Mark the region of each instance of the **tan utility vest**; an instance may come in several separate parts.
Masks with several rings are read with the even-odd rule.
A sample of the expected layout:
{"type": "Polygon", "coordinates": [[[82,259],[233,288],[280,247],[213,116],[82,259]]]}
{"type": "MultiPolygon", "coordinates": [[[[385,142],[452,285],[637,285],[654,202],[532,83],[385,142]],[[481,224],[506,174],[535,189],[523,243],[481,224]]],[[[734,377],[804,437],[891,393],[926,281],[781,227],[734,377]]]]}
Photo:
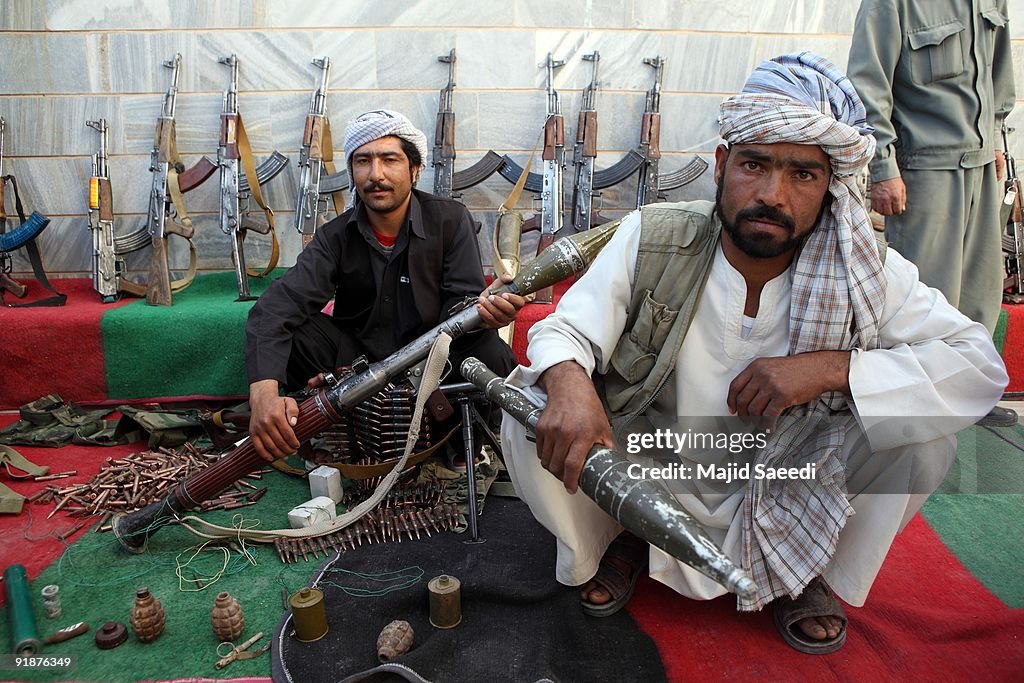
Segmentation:
{"type": "MultiPolygon", "coordinates": [[[[721,224],[710,201],[650,204],[641,208],[641,233],[631,300],[625,328],[610,358],[608,373],[596,378],[614,426],[618,428],[645,411],[672,377],[679,352],[692,321],[713,263],[721,229],[721,224]]],[[[881,233],[875,233],[880,256],[884,264],[886,244],[881,233]]]]}

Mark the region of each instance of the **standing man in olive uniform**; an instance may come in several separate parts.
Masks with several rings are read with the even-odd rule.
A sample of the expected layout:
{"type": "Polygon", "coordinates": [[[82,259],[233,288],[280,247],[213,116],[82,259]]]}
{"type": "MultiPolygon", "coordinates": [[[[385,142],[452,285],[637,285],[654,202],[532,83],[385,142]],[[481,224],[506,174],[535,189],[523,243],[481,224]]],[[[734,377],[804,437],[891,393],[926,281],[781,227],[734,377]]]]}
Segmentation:
{"type": "MultiPolygon", "coordinates": [[[[999,131],[1015,100],[1007,6],[1006,0],[863,0],[856,18],[847,72],[863,101],[878,144],[870,166],[872,208],[886,217],[886,240],[919,268],[921,281],[940,290],[963,313],[993,331],[999,318],[1003,276],[999,209],[1005,166],[999,131]]],[[[987,421],[1016,423],[1016,414],[996,407],[1003,417],[991,414],[987,421]]]]}

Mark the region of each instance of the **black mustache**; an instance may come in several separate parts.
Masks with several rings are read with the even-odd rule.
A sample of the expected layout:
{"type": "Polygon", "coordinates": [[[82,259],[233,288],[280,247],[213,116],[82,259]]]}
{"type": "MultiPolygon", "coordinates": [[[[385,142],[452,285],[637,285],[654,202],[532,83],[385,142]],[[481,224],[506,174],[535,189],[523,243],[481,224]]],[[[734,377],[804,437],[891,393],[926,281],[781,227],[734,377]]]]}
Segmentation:
{"type": "Polygon", "coordinates": [[[760,219],[779,224],[787,228],[791,232],[795,231],[795,219],[774,207],[762,206],[763,207],[750,208],[742,210],[736,215],[735,222],[742,220],[740,219],[755,220],[760,219]]]}
{"type": "Polygon", "coordinates": [[[363,186],[363,192],[369,193],[375,191],[390,191],[394,189],[393,187],[382,183],[376,182],[372,182],[363,186]]]}

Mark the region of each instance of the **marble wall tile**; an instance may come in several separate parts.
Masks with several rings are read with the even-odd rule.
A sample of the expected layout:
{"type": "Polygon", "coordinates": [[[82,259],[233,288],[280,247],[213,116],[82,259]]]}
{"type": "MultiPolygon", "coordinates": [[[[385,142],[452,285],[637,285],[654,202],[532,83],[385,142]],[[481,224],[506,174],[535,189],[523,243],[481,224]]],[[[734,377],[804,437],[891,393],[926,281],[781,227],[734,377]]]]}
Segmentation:
{"type": "Polygon", "coordinates": [[[632,27],[638,29],[669,30],[696,30],[735,33],[744,33],[758,29],[751,25],[750,15],[752,2],[748,0],[722,0],[711,3],[701,0],[634,0],[632,27]]]}
{"type": "Polygon", "coordinates": [[[284,0],[267,0],[266,5],[269,25],[276,27],[328,28],[333,27],[436,27],[459,26],[488,27],[513,25],[514,21],[513,4],[504,0],[480,0],[476,2],[444,4],[428,0],[394,1],[375,3],[329,0],[311,0],[301,3],[284,0]]]}
{"type": "Polygon", "coordinates": [[[796,53],[808,50],[818,54],[832,61],[840,70],[845,71],[848,59],[850,40],[849,36],[802,36],[780,35],[757,36],[752,56],[753,60],[747,67],[748,74],[762,60],[789,53],[796,53]]]}
{"type": "Polygon", "coordinates": [[[53,31],[102,30],[130,30],[147,29],[156,26],[173,29],[229,28],[262,26],[267,24],[267,3],[262,0],[243,0],[239,2],[210,2],[206,0],[109,0],[105,2],[90,0],[34,0],[34,4],[45,5],[47,29],[53,31]]]}
{"type": "Polygon", "coordinates": [[[759,32],[791,34],[833,34],[848,35],[852,33],[855,17],[860,3],[846,0],[798,0],[794,2],[757,2],[747,3],[750,10],[751,29],[759,32]]]}
{"type": "Polygon", "coordinates": [[[509,28],[486,31],[459,31],[455,35],[457,54],[458,82],[460,87],[486,89],[530,89],[538,87],[542,80],[538,80],[538,60],[535,48],[537,31],[509,28]]]}
{"type": "Polygon", "coordinates": [[[1012,39],[1024,38],[1024,0],[1008,0],[1007,5],[1010,22],[1010,28],[1012,39]]]}
{"type": "Polygon", "coordinates": [[[575,27],[628,28],[631,21],[631,12],[630,3],[619,0],[563,0],[559,2],[551,2],[547,0],[516,0],[514,4],[515,10],[514,20],[515,25],[529,27],[575,27]]]}
{"type": "Polygon", "coordinates": [[[46,29],[45,6],[37,0],[6,0],[0,4],[0,31],[37,31],[46,29]]]}
{"type": "Polygon", "coordinates": [[[13,94],[17,95],[92,92],[96,89],[94,62],[87,49],[87,41],[84,34],[7,33],[0,33],[0,53],[3,57],[0,61],[0,94],[13,94]]]}

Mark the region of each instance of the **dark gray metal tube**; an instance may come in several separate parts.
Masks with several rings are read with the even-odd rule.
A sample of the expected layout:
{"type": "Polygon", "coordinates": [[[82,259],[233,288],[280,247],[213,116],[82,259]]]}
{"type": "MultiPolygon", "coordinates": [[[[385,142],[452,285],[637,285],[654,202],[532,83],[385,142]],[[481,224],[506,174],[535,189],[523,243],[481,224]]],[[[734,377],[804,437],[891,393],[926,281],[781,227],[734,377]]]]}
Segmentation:
{"type": "MultiPolygon", "coordinates": [[[[584,464],[579,484],[579,489],[630,532],[719,583],[731,592],[750,599],[757,593],[757,587],[744,570],[734,564],[721,550],[702,527],[668,491],[654,481],[628,476],[630,462],[621,453],[596,444],[584,464]]],[[[512,388],[476,358],[466,358],[461,367],[462,375],[476,386],[513,418],[534,432],[543,408],[512,388]]]]}

